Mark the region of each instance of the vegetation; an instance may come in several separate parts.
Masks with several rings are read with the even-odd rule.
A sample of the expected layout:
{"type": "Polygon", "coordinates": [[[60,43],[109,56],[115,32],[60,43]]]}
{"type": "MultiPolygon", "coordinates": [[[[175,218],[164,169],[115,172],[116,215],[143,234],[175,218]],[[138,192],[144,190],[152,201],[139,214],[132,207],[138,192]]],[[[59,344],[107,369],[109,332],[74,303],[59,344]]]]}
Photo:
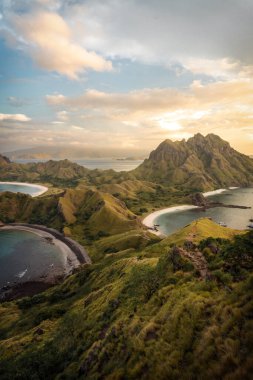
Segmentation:
{"type": "Polygon", "coordinates": [[[74,379],[78,378],[93,379],[107,378],[112,379],[153,379],[154,372],[157,379],[212,379],[217,378],[242,379],[250,379],[253,362],[252,344],[253,310],[252,296],[253,286],[252,264],[253,248],[249,243],[253,238],[253,231],[231,240],[211,238],[202,240],[197,246],[206,257],[211,276],[207,282],[201,279],[189,260],[181,257],[176,269],[174,263],[173,248],[161,241],[144,249],[108,256],[98,263],[83,267],[62,284],[36,296],[2,304],[0,308],[0,332],[1,336],[0,351],[0,379],[74,379]],[[238,249],[245,254],[238,263],[238,249]],[[236,272],[233,266],[237,262],[236,272]]]}
{"type": "Polygon", "coordinates": [[[129,173],[86,169],[67,160],[35,164],[15,164],[0,155],[0,175],[2,180],[17,180],[48,183],[52,186],[47,193],[35,198],[28,195],[5,192],[0,194],[0,221],[37,223],[56,228],[78,241],[87,248],[94,264],[80,266],[77,271],[60,284],[34,296],[0,304],[0,378],[4,380],[79,379],[99,380],[150,379],[210,379],[251,380],[253,368],[253,304],[252,300],[253,282],[253,232],[238,231],[222,227],[205,218],[193,222],[172,235],[161,240],[142,225],[140,217],[155,209],[192,201],[192,192],[221,186],[253,183],[253,167],[246,157],[232,150],[228,144],[214,135],[204,136],[198,135],[186,142],[174,143],[167,141],[161,144],[139,168],[129,173]]]}
{"type": "Polygon", "coordinates": [[[133,173],[138,179],[143,179],[158,183],[167,185],[172,184],[180,189],[190,189],[193,191],[205,191],[228,186],[248,186],[253,184],[253,164],[252,159],[232,149],[229,144],[218,136],[210,134],[205,137],[198,133],[187,141],[183,140],[174,142],[170,140],[166,140],[159,145],[157,149],[151,152],[149,159],[145,160],[133,173]]]}

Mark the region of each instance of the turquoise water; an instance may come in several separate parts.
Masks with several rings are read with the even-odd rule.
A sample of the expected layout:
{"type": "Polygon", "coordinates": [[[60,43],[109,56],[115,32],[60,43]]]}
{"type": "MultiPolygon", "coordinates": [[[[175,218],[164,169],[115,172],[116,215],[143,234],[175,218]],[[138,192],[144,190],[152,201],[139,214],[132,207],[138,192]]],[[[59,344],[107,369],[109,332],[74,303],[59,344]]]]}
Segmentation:
{"type": "Polygon", "coordinates": [[[42,278],[50,273],[53,275],[63,273],[64,269],[64,261],[63,256],[59,248],[49,242],[44,238],[30,232],[14,230],[0,230],[0,288],[8,283],[12,284],[16,282],[23,282],[42,278]]]}
{"type": "Polygon", "coordinates": [[[18,192],[31,195],[35,195],[42,190],[38,189],[40,188],[30,185],[25,185],[27,186],[22,185],[8,184],[0,183],[0,192],[8,191],[16,193],[18,192]]]}
{"type": "Polygon", "coordinates": [[[202,217],[211,217],[216,223],[223,222],[229,227],[242,230],[246,228],[249,223],[249,219],[253,217],[253,188],[243,188],[241,189],[227,190],[226,192],[207,197],[210,201],[221,202],[228,205],[230,204],[235,205],[248,206],[252,209],[243,209],[231,208],[217,207],[202,211],[195,209],[170,213],[159,216],[154,222],[160,225],[159,231],[166,235],[168,235],[185,226],[193,221],[202,217]]]}

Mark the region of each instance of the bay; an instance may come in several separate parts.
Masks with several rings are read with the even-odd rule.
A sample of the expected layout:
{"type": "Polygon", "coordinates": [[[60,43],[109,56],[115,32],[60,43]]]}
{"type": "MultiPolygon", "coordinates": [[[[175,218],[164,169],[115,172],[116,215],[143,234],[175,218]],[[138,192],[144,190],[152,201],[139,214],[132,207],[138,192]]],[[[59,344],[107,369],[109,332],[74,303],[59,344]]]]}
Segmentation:
{"type": "Polygon", "coordinates": [[[217,223],[221,222],[225,223],[228,227],[241,230],[246,229],[249,224],[249,219],[253,218],[253,188],[237,188],[239,189],[227,190],[222,193],[213,195],[208,197],[209,200],[215,202],[221,202],[227,205],[237,205],[251,207],[251,209],[230,208],[222,207],[218,207],[207,209],[205,212],[199,209],[195,209],[180,211],[176,211],[158,216],[155,220],[155,224],[159,224],[159,231],[166,235],[170,235],[179,229],[185,226],[193,221],[202,217],[209,217],[217,223]]]}
{"type": "Polygon", "coordinates": [[[15,230],[0,230],[0,288],[5,285],[29,281],[36,280],[40,280],[46,277],[49,278],[51,273],[52,276],[62,274],[64,271],[64,258],[61,251],[57,246],[52,244],[44,238],[30,232],[15,230]]]}

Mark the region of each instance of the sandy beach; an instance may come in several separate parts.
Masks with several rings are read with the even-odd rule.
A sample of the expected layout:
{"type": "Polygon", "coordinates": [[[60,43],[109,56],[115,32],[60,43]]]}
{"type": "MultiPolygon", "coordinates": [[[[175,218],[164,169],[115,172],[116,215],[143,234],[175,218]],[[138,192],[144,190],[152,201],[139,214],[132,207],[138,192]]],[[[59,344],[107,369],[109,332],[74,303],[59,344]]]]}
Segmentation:
{"type": "Polygon", "coordinates": [[[77,258],[73,251],[63,242],[54,237],[53,235],[45,231],[36,229],[31,227],[21,226],[15,226],[7,225],[9,226],[5,226],[1,227],[1,230],[18,230],[30,232],[35,234],[43,238],[50,238],[50,239],[54,245],[58,247],[61,251],[63,255],[64,264],[65,272],[66,274],[70,273],[72,269],[77,267],[81,264],[80,263],[77,258]]]}
{"type": "MultiPolygon", "coordinates": [[[[159,216],[164,214],[178,212],[192,209],[199,208],[199,206],[189,205],[177,205],[179,206],[175,206],[159,210],[152,213],[145,217],[142,222],[144,225],[150,228],[153,228],[156,220],[159,216]]],[[[227,189],[218,189],[216,190],[203,193],[203,196],[207,197],[213,195],[222,193],[228,190],[232,190],[240,188],[238,187],[230,187],[227,189]]],[[[159,231],[152,230],[152,233],[156,234],[158,236],[162,236],[162,233],[159,231]]]]}
{"type": "MultiPolygon", "coordinates": [[[[160,210],[154,212],[145,217],[142,222],[144,225],[150,228],[153,228],[154,225],[156,220],[160,215],[188,210],[198,208],[198,206],[190,205],[181,205],[177,206],[174,206],[160,210]]],[[[161,232],[152,230],[152,233],[157,234],[155,235],[161,236],[162,234],[161,232]]]]}
{"type": "Polygon", "coordinates": [[[0,184],[13,185],[25,186],[30,187],[38,188],[38,191],[30,196],[34,197],[37,196],[38,196],[48,191],[48,187],[41,185],[31,183],[15,182],[4,182],[0,181],[0,184]]]}
{"type": "Polygon", "coordinates": [[[203,196],[206,197],[211,196],[213,195],[222,193],[228,190],[229,189],[225,189],[221,188],[223,189],[218,189],[216,190],[203,193],[203,196]]]}

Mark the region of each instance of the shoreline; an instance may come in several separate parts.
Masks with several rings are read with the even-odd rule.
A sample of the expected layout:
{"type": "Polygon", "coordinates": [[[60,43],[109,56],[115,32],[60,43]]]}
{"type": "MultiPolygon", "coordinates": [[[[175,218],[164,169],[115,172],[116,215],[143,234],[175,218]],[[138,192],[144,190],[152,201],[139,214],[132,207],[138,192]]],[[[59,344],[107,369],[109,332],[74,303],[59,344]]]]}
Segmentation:
{"type": "Polygon", "coordinates": [[[35,197],[44,194],[47,190],[48,192],[48,187],[41,185],[31,183],[23,182],[18,182],[4,181],[0,181],[0,185],[2,184],[11,185],[31,187],[38,188],[38,191],[36,193],[32,194],[29,194],[33,197],[35,197]]]}
{"type": "MultiPolygon", "coordinates": [[[[176,206],[173,206],[163,209],[155,211],[146,216],[142,221],[142,224],[146,226],[152,233],[158,236],[164,236],[164,234],[159,231],[153,230],[154,224],[155,224],[155,220],[160,216],[164,214],[173,213],[177,211],[182,211],[194,209],[199,209],[199,210],[203,209],[203,206],[185,205],[180,205],[176,206]]],[[[222,193],[229,190],[234,190],[240,188],[238,187],[228,187],[227,189],[223,188],[203,193],[202,193],[204,197],[208,197],[213,195],[222,193]]],[[[223,206],[226,207],[234,207],[230,205],[226,205],[228,206],[223,206]]],[[[238,206],[233,206],[236,207],[240,207],[238,206]]],[[[214,207],[216,206],[212,206],[210,207],[214,207]]]]}
{"type": "MultiPolygon", "coordinates": [[[[51,239],[52,244],[59,248],[63,258],[63,265],[65,274],[66,274],[70,273],[73,268],[75,268],[80,265],[80,263],[77,259],[76,255],[74,255],[73,251],[65,244],[61,241],[56,238],[51,234],[45,231],[32,228],[23,226],[6,226],[6,225],[2,227],[1,226],[0,231],[2,230],[9,231],[7,230],[18,231],[23,231],[32,233],[42,238],[47,239],[51,239]]],[[[48,275],[47,278],[48,280],[48,275]]]]}
{"type": "MultiPolygon", "coordinates": [[[[164,209],[158,210],[148,215],[142,220],[142,224],[149,228],[149,229],[153,228],[155,221],[158,217],[164,214],[172,213],[178,211],[183,211],[192,209],[199,208],[199,206],[189,205],[180,205],[176,206],[172,206],[164,209]]],[[[151,230],[151,232],[158,236],[163,236],[163,234],[159,231],[151,230]]]]}
{"type": "Polygon", "coordinates": [[[12,223],[8,224],[4,224],[0,226],[0,230],[2,229],[23,230],[29,232],[34,233],[41,237],[45,238],[49,238],[53,239],[53,243],[59,247],[62,253],[64,253],[66,257],[71,259],[79,265],[82,264],[91,264],[91,259],[86,251],[79,243],[72,239],[64,236],[62,233],[52,228],[47,227],[43,225],[32,224],[24,223],[12,223]],[[67,252],[70,255],[66,255],[67,252]]]}
{"type": "Polygon", "coordinates": [[[0,226],[0,231],[16,230],[29,232],[51,241],[49,242],[58,247],[63,258],[63,269],[62,273],[57,271],[52,272],[48,271],[45,275],[39,277],[35,277],[26,281],[17,281],[16,283],[7,285],[0,289],[0,302],[2,301],[19,298],[28,295],[34,295],[60,282],[69,275],[73,273],[74,270],[83,264],[91,264],[91,260],[86,251],[78,242],[66,237],[58,231],[45,226],[14,223],[12,224],[5,224],[0,226]]]}
{"type": "Polygon", "coordinates": [[[220,194],[226,191],[230,190],[234,190],[239,188],[240,187],[236,187],[230,186],[232,187],[224,188],[223,188],[207,192],[203,193],[202,193],[204,197],[212,196],[213,195],[220,194]]]}

